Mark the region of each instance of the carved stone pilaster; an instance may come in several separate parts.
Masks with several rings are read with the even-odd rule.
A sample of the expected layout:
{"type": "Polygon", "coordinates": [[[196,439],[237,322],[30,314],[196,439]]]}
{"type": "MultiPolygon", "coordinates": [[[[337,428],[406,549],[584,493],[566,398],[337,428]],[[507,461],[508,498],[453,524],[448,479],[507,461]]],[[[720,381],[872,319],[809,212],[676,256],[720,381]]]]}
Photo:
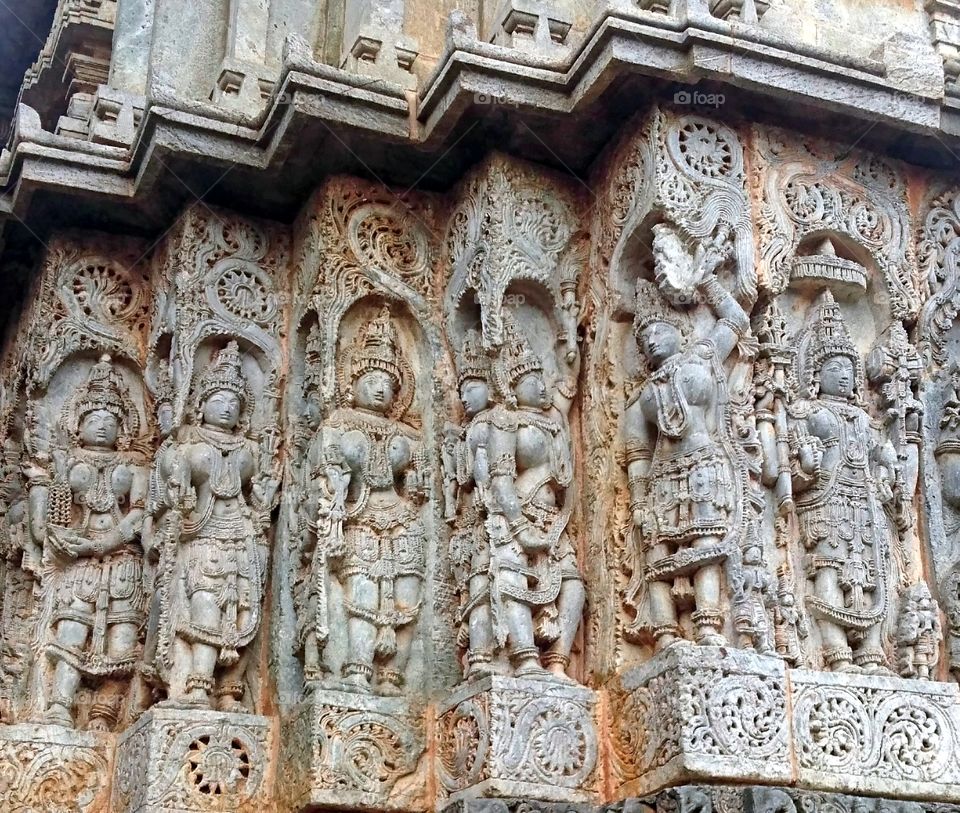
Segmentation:
{"type": "Polygon", "coordinates": [[[425,710],[403,698],[373,697],[345,691],[318,690],[292,711],[282,724],[278,769],[280,810],[299,811],[312,805],[409,811],[429,809],[425,759],[425,710]]]}
{"type": "Polygon", "coordinates": [[[617,796],[648,793],[688,779],[723,780],[747,777],[765,781],[789,781],[792,772],[787,733],[787,680],[782,659],[718,647],[698,647],[678,642],[644,665],[626,670],[610,692],[611,765],[617,796]]]}
{"type": "Polygon", "coordinates": [[[597,715],[598,705],[596,693],[584,687],[558,681],[491,676],[459,688],[438,707],[437,747],[438,798],[458,800],[479,796],[522,797],[548,801],[591,802],[599,791],[597,715]]]}
{"type": "Polygon", "coordinates": [[[260,716],[191,709],[154,707],[118,739],[111,811],[118,813],[162,813],[173,810],[183,813],[229,810],[238,813],[268,810],[272,794],[270,768],[273,732],[271,720],[260,716]]]}
{"type": "Polygon", "coordinates": [[[97,813],[104,809],[110,793],[109,774],[113,735],[74,731],[52,725],[19,724],[14,726],[0,726],[0,797],[4,809],[23,811],[66,811],[65,800],[70,800],[70,810],[80,813],[97,813]]]}

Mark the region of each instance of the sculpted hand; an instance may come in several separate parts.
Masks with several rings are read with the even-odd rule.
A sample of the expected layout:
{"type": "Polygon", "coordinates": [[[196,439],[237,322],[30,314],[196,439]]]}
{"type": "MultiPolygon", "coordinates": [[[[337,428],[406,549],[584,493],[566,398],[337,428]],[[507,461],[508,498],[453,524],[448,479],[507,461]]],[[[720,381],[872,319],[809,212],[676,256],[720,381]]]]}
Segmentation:
{"type": "Polygon", "coordinates": [[[813,474],[817,472],[821,466],[823,454],[823,450],[818,446],[811,443],[806,443],[799,449],[799,457],[801,469],[808,474],[813,474]]]}
{"type": "Polygon", "coordinates": [[[890,481],[885,477],[877,477],[877,491],[878,499],[884,504],[892,502],[894,498],[893,490],[890,481]]]}
{"type": "Polygon", "coordinates": [[[75,532],[66,532],[62,533],[51,533],[48,540],[53,549],[60,554],[74,559],[78,557],[82,552],[83,547],[81,541],[77,536],[75,532]]]}

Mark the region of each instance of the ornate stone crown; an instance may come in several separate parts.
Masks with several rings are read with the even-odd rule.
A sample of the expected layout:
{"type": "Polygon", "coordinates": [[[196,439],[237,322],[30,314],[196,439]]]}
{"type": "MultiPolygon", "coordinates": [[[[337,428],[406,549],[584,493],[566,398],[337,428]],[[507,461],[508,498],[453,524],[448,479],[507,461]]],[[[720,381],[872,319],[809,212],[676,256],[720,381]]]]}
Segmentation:
{"type": "Polygon", "coordinates": [[[835,356],[844,356],[851,359],[857,367],[861,360],[858,352],[849,335],[839,306],[829,290],[825,290],[818,301],[818,317],[813,329],[811,353],[811,361],[815,370],[819,370],[823,363],[829,358],[835,356]]]}
{"type": "Polygon", "coordinates": [[[214,393],[220,391],[227,391],[235,393],[240,399],[244,408],[249,402],[249,393],[247,383],[242,371],[239,349],[236,341],[230,341],[225,348],[219,351],[213,362],[204,371],[199,380],[197,391],[197,404],[201,404],[214,393]]]}
{"type": "Polygon", "coordinates": [[[467,380],[475,379],[488,382],[491,374],[491,362],[483,347],[480,334],[475,330],[469,330],[465,336],[457,359],[458,379],[458,388],[467,380]]]}
{"type": "Polygon", "coordinates": [[[636,286],[635,303],[635,311],[633,327],[635,336],[639,338],[643,330],[651,324],[660,322],[672,325],[685,337],[690,333],[690,326],[687,319],[670,304],[654,282],[644,279],[639,279],[636,286]]]}
{"type": "Polygon", "coordinates": [[[74,403],[75,413],[78,421],[91,412],[98,410],[103,410],[113,414],[121,424],[127,419],[129,400],[126,387],[120,374],[113,366],[111,357],[105,353],[91,369],[85,384],[77,393],[74,403]]]}
{"type": "Polygon", "coordinates": [[[366,372],[380,370],[390,375],[398,386],[402,383],[401,365],[396,331],[391,319],[389,307],[385,303],[376,318],[362,326],[354,339],[350,358],[351,370],[351,380],[355,381],[366,372]]]}
{"type": "Polygon", "coordinates": [[[495,373],[499,387],[504,394],[510,393],[515,384],[526,374],[532,372],[543,372],[543,365],[541,359],[533,352],[528,339],[516,324],[512,317],[505,314],[503,322],[504,332],[504,341],[501,347],[495,373]]]}

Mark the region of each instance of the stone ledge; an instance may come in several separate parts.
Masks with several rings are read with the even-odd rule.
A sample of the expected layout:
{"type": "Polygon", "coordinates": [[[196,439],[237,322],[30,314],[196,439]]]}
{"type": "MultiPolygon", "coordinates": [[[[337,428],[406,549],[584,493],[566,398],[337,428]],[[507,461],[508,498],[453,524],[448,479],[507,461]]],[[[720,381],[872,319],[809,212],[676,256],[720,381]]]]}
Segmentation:
{"type": "Polygon", "coordinates": [[[797,782],[806,787],[843,792],[881,794],[948,801],[960,799],[960,758],[957,739],[960,732],[960,686],[950,684],[885,677],[792,670],[789,677],[792,689],[792,735],[797,767],[797,782]]]}
{"type": "Polygon", "coordinates": [[[799,786],[838,793],[892,794],[916,800],[954,801],[960,797],[960,686],[882,676],[785,669],[781,660],[737,650],[681,644],[664,651],[647,664],[629,669],[606,687],[611,730],[609,755],[614,799],[643,795],[689,781],[748,781],[799,786]]]}

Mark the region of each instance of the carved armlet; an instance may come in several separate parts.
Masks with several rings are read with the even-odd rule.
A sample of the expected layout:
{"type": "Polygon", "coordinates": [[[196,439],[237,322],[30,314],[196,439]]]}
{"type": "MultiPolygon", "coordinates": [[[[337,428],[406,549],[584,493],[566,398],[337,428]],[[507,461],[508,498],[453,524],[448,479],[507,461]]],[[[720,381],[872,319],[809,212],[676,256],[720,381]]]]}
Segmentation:
{"type": "Polygon", "coordinates": [[[509,454],[503,454],[491,461],[489,472],[491,477],[505,476],[512,478],[516,478],[516,462],[514,457],[509,454]]]}

